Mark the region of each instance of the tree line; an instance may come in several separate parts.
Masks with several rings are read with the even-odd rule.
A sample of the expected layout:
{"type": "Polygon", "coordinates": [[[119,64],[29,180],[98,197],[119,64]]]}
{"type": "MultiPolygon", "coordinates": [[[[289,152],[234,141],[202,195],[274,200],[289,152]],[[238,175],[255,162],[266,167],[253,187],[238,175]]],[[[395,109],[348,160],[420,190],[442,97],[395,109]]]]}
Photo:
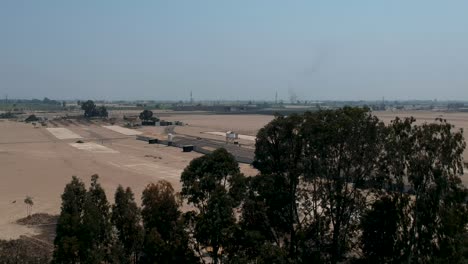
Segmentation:
{"type": "Polygon", "coordinates": [[[109,204],[97,176],[93,176],[89,189],[76,177],[66,186],[62,198],[62,209],[58,220],[53,263],[464,263],[468,258],[466,225],[468,221],[466,204],[467,190],[462,184],[464,140],[462,133],[440,118],[430,124],[416,124],[414,118],[396,119],[385,125],[367,109],[345,107],[337,110],[327,110],[277,117],[258,132],[253,166],[260,172],[256,177],[244,177],[234,157],[224,149],[219,149],[210,154],[192,160],[181,175],[182,192],[176,193],[170,183],[163,181],[148,185],[142,195],[140,209],[131,190],[118,186],[113,206],[109,204]],[[192,209],[181,211],[182,204],[188,205],[192,209]]]}
{"type": "Polygon", "coordinates": [[[84,102],[77,101],[80,106],[83,111],[84,109],[84,117],[88,118],[95,117],[103,117],[107,118],[108,117],[108,113],[107,109],[104,105],[100,106],[96,106],[96,105],[93,100],[88,100],[84,102]]]}

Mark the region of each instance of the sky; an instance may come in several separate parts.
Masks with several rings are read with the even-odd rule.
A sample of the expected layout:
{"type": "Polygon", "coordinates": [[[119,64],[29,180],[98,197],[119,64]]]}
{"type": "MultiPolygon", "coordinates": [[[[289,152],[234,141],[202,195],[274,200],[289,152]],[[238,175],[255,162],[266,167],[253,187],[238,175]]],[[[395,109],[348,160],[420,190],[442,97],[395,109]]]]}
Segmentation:
{"type": "Polygon", "coordinates": [[[189,100],[191,90],[195,100],[274,100],[277,91],[279,99],[288,100],[293,93],[301,100],[378,100],[382,98],[399,100],[422,99],[455,100],[468,100],[468,1],[460,0],[352,0],[290,0],[286,1],[262,0],[140,0],[136,1],[110,0],[0,0],[0,97],[25,98],[132,100],[189,100]]]}

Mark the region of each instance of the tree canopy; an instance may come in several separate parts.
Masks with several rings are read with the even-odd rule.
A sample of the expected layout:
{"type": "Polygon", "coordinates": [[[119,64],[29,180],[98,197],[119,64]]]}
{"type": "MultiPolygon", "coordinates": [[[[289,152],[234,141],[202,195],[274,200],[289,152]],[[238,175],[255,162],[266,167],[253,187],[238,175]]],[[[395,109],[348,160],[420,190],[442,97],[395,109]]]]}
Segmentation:
{"type": "Polygon", "coordinates": [[[142,213],[145,232],[144,246],[143,249],[144,254],[143,259],[145,263],[190,263],[195,261],[195,256],[193,252],[189,247],[189,238],[184,228],[184,222],[181,213],[179,209],[181,201],[176,198],[172,185],[166,181],[160,181],[155,184],[149,184],[143,192],[142,199],[142,213]]]}
{"type": "Polygon", "coordinates": [[[94,102],[95,101],[89,100],[85,102],[81,102],[81,109],[84,110],[84,115],[86,118],[97,117],[108,117],[108,112],[106,107],[104,106],[96,106],[94,102]]]}
{"type": "Polygon", "coordinates": [[[94,176],[88,192],[80,180],[75,177],[66,187],[62,199],[62,210],[57,227],[54,257],[55,263],[97,263],[101,261],[127,263],[397,263],[465,263],[468,259],[468,232],[467,189],[463,186],[460,178],[463,174],[463,155],[466,145],[462,133],[444,120],[438,119],[431,123],[417,124],[413,118],[396,119],[385,125],[367,109],[345,107],[341,109],[312,112],[287,116],[278,116],[258,132],[253,165],[259,172],[257,176],[244,177],[234,156],[225,149],[218,149],[209,154],[193,159],[181,174],[181,193],[177,193],[168,181],[151,182],[143,191],[141,212],[136,204],[130,189],[117,188],[111,214],[104,192],[94,176]],[[184,213],[180,210],[182,202],[193,209],[184,213]]]}
{"type": "Polygon", "coordinates": [[[31,115],[29,115],[25,120],[25,122],[35,122],[39,121],[39,117],[38,119],[37,116],[33,114],[31,115]]]}
{"type": "Polygon", "coordinates": [[[196,243],[195,247],[210,248],[210,253],[214,263],[218,263],[221,257],[222,248],[228,248],[231,241],[230,237],[236,226],[236,220],[234,216],[234,209],[240,205],[243,195],[245,184],[245,177],[240,172],[239,166],[232,154],[221,148],[210,154],[192,160],[183,172],[181,176],[182,190],[181,194],[187,201],[198,209],[198,212],[192,212],[192,228],[196,243]]]}
{"type": "Polygon", "coordinates": [[[153,112],[150,110],[146,110],[146,109],[142,111],[139,115],[139,119],[143,121],[151,120],[151,119],[153,116],[153,112]]]}
{"type": "Polygon", "coordinates": [[[117,231],[117,236],[119,241],[124,249],[125,255],[125,263],[136,263],[139,259],[143,241],[143,228],[141,224],[141,217],[140,210],[135,201],[133,192],[128,186],[125,190],[120,184],[115,193],[115,202],[112,208],[112,213],[111,220],[117,231]]]}
{"type": "Polygon", "coordinates": [[[81,231],[82,227],[82,217],[86,195],[86,191],[84,183],[81,180],[74,176],[69,184],[66,185],[64,192],[62,195],[62,201],[61,212],[58,219],[56,230],[56,236],[54,242],[55,247],[53,259],[53,263],[77,263],[80,261],[82,241],[81,231]]]}
{"type": "MultiPolygon", "coordinates": [[[[337,263],[359,253],[356,249],[362,247],[364,254],[361,259],[377,260],[381,262],[431,262],[440,259],[452,261],[461,253],[463,238],[455,239],[457,235],[464,236],[464,228],[467,222],[465,199],[467,190],[461,185],[459,177],[463,174],[462,155],[465,145],[462,133],[453,129],[444,119],[431,124],[416,125],[413,118],[395,120],[386,126],[366,109],[344,108],[283,117],[279,116],[258,132],[254,165],[260,171],[260,175],[252,179],[249,194],[245,202],[242,219],[251,234],[255,232],[259,239],[268,241],[295,262],[303,263],[313,261],[337,263]]],[[[258,256],[258,242],[246,240],[248,247],[243,250],[258,256]]]]}

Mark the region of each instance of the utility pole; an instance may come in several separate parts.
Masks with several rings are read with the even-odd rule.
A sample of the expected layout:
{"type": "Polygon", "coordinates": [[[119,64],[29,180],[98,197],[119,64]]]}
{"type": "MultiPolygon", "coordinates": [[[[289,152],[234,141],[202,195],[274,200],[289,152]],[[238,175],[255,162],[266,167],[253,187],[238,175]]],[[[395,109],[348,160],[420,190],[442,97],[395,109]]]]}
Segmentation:
{"type": "Polygon", "coordinates": [[[190,93],[190,104],[193,105],[193,95],[191,90],[190,93]]]}
{"type": "Polygon", "coordinates": [[[278,94],[276,90],[275,99],[275,104],[279,103],[278,102],[278,94]]]}

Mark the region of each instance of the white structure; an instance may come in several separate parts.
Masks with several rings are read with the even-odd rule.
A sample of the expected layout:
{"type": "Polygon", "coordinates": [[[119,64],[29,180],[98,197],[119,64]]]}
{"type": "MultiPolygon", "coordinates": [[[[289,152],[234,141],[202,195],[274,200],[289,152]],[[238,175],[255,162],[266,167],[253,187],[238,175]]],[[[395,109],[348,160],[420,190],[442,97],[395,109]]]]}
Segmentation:
{"type": "Polygon", "coordinates": [[[226,143],[232,142],[231,143],[236,139],[238,139],[238,134],[235,133],[231,131],[227,131],[226,134],[226,143]]]}
{"type": "Polygon", "coordinates": [[[174,137],[172,133],[169,133],[168,136],[168,142],[172,142],[174,137]]]}
{"type": "Polygon", "coordinates": [[[130,129],[115,125],[111,125],[113,126],[103,126],[103,127],[111,130],[124,135],[130,136],[137,135],[141,135],[142,133],[141,131],[137,131],[137,130],[130,129]]]}

